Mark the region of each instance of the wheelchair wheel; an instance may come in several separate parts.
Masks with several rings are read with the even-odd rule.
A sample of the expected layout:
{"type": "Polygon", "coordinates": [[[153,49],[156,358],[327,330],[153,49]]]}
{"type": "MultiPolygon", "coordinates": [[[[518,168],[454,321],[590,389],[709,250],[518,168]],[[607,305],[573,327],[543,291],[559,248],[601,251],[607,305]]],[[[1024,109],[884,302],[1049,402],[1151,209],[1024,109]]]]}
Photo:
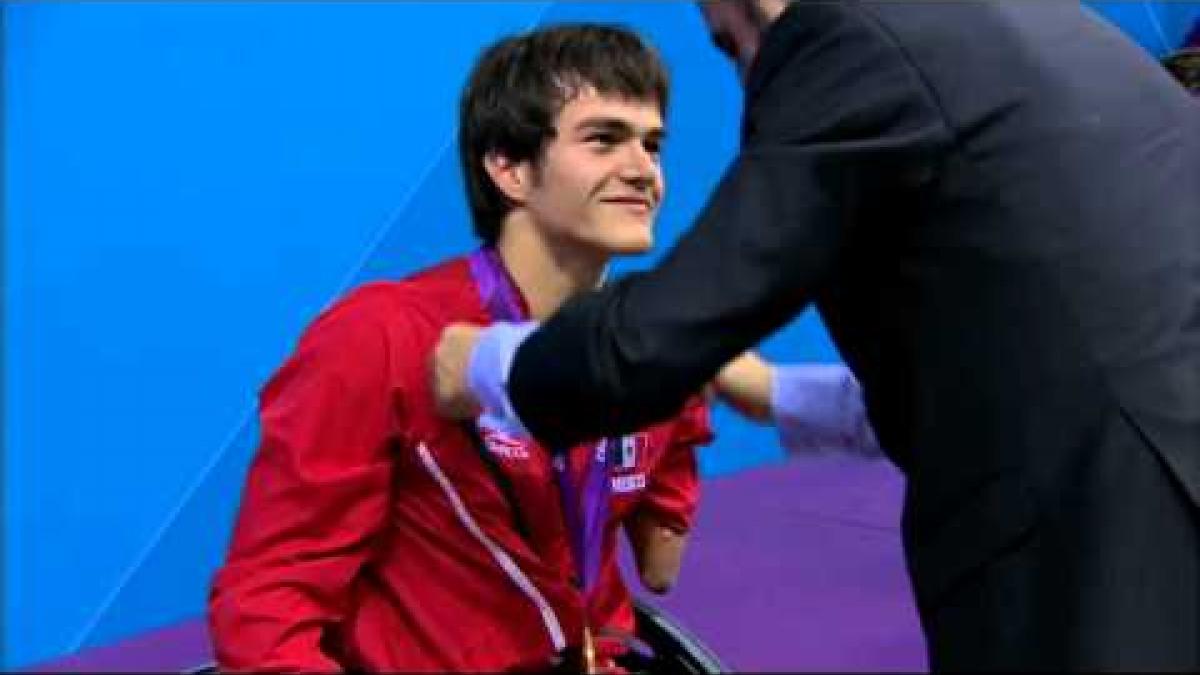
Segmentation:
{"type": "Polygon", "coordinates": [[[634,603],[637,637],[652,650],[651,656],[637,655],[635,659],[641,660],[641,663],[631,663],[626,668],[632,672],[663,673],[683,673],[689,675],[706,675],[730,672],[722,663],[714,652],[667,613],[636,597],[634,603]]]}
{"type": "MultiPolygon", "coordinates": [[[[636,637],[650,651],[635,650],[621,660],[621,664],[632,673],[651,675],[659,673],[677,673],[685,675],[708,675],[729,672],[712,651],[668,614],[639,598],[634,598],[634,609],[636,624],[636,637]]],[[[214,664],[209,663],[184,671],[184,675],[216,675],[218,671],[214,664]]]]}

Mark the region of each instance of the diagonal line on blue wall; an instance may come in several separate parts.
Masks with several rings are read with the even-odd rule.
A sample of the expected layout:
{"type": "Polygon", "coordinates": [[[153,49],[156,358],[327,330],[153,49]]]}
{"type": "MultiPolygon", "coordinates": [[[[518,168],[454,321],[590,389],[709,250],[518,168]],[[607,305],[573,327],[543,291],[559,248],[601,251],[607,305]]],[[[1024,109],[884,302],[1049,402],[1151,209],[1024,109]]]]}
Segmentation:
{"type": "MultiPolygon", "coordinates": [[[[80,630],[65,653],[76,653],[85,645],[97,626],[105,616],[134,576],[143,566],[196,493],[252,420],[256,407],[252,404],[247,409],[180,498],[130,565],[120,577],[117,583],[80,630]]],[[[365,249],[362,255],[330,296],[330,301],[346,292],[373,258],[381,243],[385,241],[416,196],[424,187],[429,176],[455,142],[455,134],[453,130],[438,151],[420,173],[409,192],[402,198],[399,205],[384,222],[365,249]]],[[[547,13],[557,3],[548,1],[538,12],[529,28],[539,25],[547,13]]]]}
{"type": "Polygon", "coordinates": [[[1158,11],[1152,6],[1158,4],[1157,0],[1143,0],[1142,5],[1143,10],[1148,16],[1151,24],[1161,44],[1162,54],[1166,54],[1174,50],[1174,48],[1167,36],[1159,16],[1158,11]]]}

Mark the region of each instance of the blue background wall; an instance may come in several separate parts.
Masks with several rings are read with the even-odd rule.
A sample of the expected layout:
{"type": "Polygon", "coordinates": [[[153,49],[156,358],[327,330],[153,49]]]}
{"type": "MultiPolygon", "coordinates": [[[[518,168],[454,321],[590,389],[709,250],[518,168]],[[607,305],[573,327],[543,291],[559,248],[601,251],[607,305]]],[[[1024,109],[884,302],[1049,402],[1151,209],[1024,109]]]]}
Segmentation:
{"type": "MultiPolygon", "coordinates": [[[[461,81],[480,47],[503,34],[550,22],[587,19],[623,22],[643,32],[660,48],[673,71],[675,92],[665,161],[670,191],[661,222],[662,242],[671,242],[696,211],[735,148],[740,95],[732,72],[712,48],[691,3],[473,2],[325,4],[17,3],[4,7],[4,329],[4,649],[0,667],[19,667],[174,622],[201,612],[208,578],[220,559],[257,431],[253,414],[257,388],[290,349],[301,328],[329,301],[364,279],[397,276],[472,246],[453,144],[454,109],[461,81]]],[[[1156,55],[1174,46],[1200,11],[1200,3],[1096,3],[1156,55]]],[[[702,456],[709,475],[781,458],[770,433],[720,413],[721,440],[702,456]]],[[[764,346],[769,355],[784,359],[837,359],[818,321],[808,314],[764,346]]],[[[621,269],[644,266],[650,257],[623,262],[621,269]]]]}

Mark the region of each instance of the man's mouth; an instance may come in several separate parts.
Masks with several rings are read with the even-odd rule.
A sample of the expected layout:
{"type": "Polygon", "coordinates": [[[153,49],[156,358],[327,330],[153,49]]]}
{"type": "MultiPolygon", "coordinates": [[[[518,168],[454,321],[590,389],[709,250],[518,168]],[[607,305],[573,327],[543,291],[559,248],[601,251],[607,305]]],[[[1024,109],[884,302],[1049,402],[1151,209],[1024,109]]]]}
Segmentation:
{"type": "Polygon", "coordinates": [[[637,197],[616,197],[612,198],[607,198],[602,200],[603,202],[625,206],[634,210],[645,212],[650,212],[653,208],[653,203],[648,199],[637,197]]]}

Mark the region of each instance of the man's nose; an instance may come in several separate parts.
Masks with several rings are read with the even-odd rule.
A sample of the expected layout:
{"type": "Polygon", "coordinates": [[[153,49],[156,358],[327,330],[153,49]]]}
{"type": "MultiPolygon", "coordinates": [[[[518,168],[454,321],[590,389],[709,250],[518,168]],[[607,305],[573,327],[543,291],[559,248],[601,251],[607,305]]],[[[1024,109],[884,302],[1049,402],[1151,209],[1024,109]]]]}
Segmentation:
{"type": "Polygon", "coordinates": [[[640,188],[652,187],[656,182],[658,174],[658,157],[646,149],[639,143],[631,143],[629,148],[625,154],[625,160],[622,165],[620,175],[623,180],[640,188]]]}

